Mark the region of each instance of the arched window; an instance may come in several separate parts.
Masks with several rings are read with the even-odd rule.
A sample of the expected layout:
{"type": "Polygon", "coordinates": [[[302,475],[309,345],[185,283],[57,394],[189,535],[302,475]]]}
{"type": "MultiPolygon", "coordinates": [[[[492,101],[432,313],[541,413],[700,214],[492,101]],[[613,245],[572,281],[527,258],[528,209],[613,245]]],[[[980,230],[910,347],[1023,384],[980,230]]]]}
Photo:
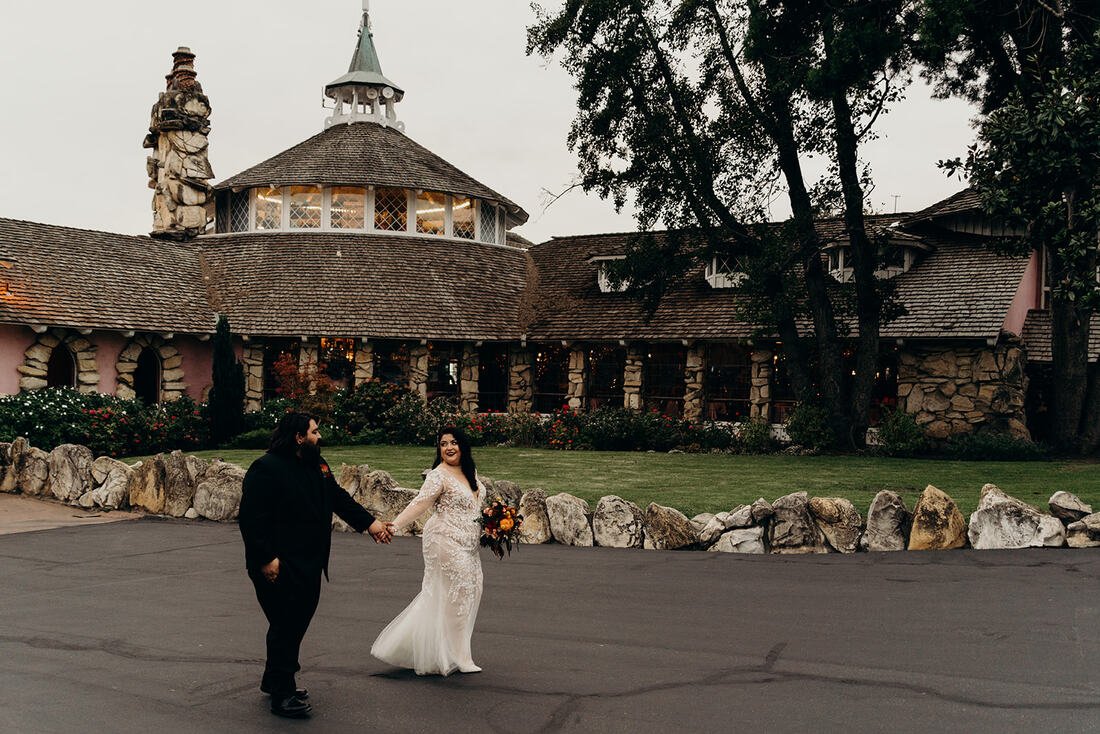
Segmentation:
{"type": "Polygon", "coordinates": [[[76,384],[77,367],[75,356],[66,344],[59,344],[53,349],[47,364],[47,372],[46,379],[47,387],[75,388],[76,384]]]}
{"type": "Polygon", "coordinates": [[[157,351],[149,347],[144,347],[137,358],[137,366],[133,376],[133,384],[136,397],[147,405],[152,405],[160,402],[161,394],[161,363],[157,351]]]}

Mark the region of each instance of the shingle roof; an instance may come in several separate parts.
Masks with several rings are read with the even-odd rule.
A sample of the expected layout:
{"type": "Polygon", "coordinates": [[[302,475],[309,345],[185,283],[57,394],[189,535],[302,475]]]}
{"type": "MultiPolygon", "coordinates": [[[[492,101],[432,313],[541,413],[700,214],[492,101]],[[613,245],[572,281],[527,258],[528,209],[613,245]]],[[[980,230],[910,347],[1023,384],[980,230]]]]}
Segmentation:
{"type": "Polygon", "coordinates": [[[913,224],[964,212],[979,211],[982,207],[978,193],[973,189],[968,187],[945,199],[935,203],[924,209],[905,217],[905,223],[913,224]]]}
{"type": "Polygon", "coordinates": [[[256,233],[203,238],[202,243],[203,273],[217,286],[212,291],[215,309],[227,314],[235,332],[255,335],[310,336],[410,337],[446,340],[518,340],[517,312],[528,274],[526,252],[473,242],[456,245],[455,241],[395,235],[340,233],[256,233]]]}
{"type": "MultiPolygon", "coordinates": [[[[597,283],[597,265],[588,258],[624,254],[632,233],[556,238],[530,249],[538,274],[535,318],[528,328],[530,339],[667,339],[748,338],[758,332],[757,325],[744,321],[739,294],[730,289],[713,289],[704,281],[702,263],[673,283],[648,322],[638,301],[625,293],[601,293],[597,283]]],[[[881,335],[888,338],[996,338],[1027,264],[1027,259],[999,256],[982,246],[980,238],[959,235],[922,238],[935,249],[908,272],[896,277],[898,297],[908,312],[882,328],[881,335]]]]}
{"type": "Polygon", "coordinates": [[[337,124],[297,145],[217,184],[216,189],[295,185],[369,185],[414,188],[471,196],[502,203],[509,211],[510,217],[521,225],[529,216],[520,206],[472,178],[396,129],[369,122],[352,124],[337,124]]]}
{"type": "Polygon", "coordinates": [[[13,267],[0,270],[0,278],[9,282],[10,295],[0,294],[0,322],[93,328],[204,333],[214,330],[215,316],[208,304],[195,248],[156,239],[64,227],[0,218],[0,250],[13,267]]]}
{"type": "MultiPolygon", "coordinates": [[[[1027,349],[1028,361],[1032,363],[1048,363],[1052,361],[1051,337],[1051,312],[1047,310],[1030,310],[1025,320],[1022,337],[1027,349]]],[[[1100,314],[1094,314],[1090,323],[1089,361],[1096,362],[1100,357],[1100,314]]]]}

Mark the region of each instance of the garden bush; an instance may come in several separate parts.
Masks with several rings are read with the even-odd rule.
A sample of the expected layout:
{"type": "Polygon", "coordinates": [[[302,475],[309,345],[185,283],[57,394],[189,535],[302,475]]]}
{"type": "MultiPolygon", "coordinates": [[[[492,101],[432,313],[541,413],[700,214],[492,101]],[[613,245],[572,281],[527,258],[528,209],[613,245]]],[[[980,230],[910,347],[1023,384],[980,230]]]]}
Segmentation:
{"type": "Polygon", "coordinates": [[[1047,446],[1023,438],[1019,438],[1007,433],[992,431],[982,431],[977,433],[952,436],[944,442],[942,453],[948,457],[961,460],[1012,461],[1029,461],[1050,459],[1050,451],[1047,446]]]}
{"type": "Polygon", "coordinates": [[[793,444],[817,451],[829,448],[834,445],[834,437],[829,424],[829,415],[827,410],[819,406],[808,403],[801,403],[792,410],[786,422],[785,426],[788,436],[793,444]]]}
{"type": "Polygon", "coordinates": [[[878,427],[878,446],[874,447],[876,453],[898,457],[910,457],[917,456],[927,453],[930,449],[930,442],[912,415],[899,410],[887,411],[882,421],[878,427]]]}
{"type": "Polygon", "coordinates": [[[738,447],[742,453],[751,454],[765,454],[774,453],[778,448],[778,443],[771,433],[771,426],[765,419],[758,417],[749,420],[741,424],[738,433],[738,447]]]}

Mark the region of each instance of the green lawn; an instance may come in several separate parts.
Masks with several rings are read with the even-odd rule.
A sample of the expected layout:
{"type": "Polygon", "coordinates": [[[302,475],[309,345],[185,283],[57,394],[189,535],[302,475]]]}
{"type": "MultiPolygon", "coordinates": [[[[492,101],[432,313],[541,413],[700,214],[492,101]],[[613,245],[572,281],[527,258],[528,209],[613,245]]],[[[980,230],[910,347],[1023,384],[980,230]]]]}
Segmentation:
{"type": "MultiPolygon", "coordinates": [[[[652,501],[677,508],[690,516],[702,512],[717,512],[764,497],[770,501],[787,493],[804,490],[812,495],[847,497],[864,515],[875,494],[883,488],[901,493],[910,509],[923,487],[931,483],[952,496],[966,515],[975,509],[981,485],[990,481],[1011,494],[1046,511],[1048,497],[1056,490],[1071,491],[1100,510],[1100,463],[1080,461],[1032,462],[975,462],[832,456],[803,457],[577,451],[484,447],[475,449],[480,474],[513,481],[523,488],[541,487],[551,494],[566,491],[594,502],[604,495],[617,494],[644,507],[652,501]]],[[[419,488],[421,471],[429,466],[434,455],[431,448],[402,446],[326,447],[324,454],[335,470],[341,463],[364,464],[390,472],[402,486],[419,488]]],[[[198,452],[205,458],[219,457],[246,467],[261,451],[214,451],[198,452]]]]}

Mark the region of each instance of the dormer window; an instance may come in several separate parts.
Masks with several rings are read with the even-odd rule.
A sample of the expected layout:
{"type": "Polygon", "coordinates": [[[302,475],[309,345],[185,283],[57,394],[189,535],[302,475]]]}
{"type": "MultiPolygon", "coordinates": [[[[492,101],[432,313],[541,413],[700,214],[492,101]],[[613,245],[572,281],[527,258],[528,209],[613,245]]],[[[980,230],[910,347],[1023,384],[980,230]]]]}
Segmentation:
{"type": "Polygon", "coordinates": [[[851,254],[849,245],[846,244],[842,245],[833,245],[826,249],[827,259],[827,265],[829,273],[837,282],[846,283],[851,281],[854,277],[854,273],[850,263],[851,254]]]}
{"type": "MultiPolygon", "coordinates": [[[[915,244],[890,242],[879,251],[879,266],[875,271],[876,278],[884,280],[892,278],[911,269],[917,260],[919,246],[915,244]]],[[[830,245],[826,250],[827,266],[829,274],[838,282],[847,283],[854,279],[851,248],[848,243],[830,245]]]]}
{"type": "Polygon", "coordinates": [[[704,275],[705,279],[711,288],[719,289],[724,288],[733,288],[739,286],[747,277],[745,273],[735,267],[734,259],[714,256],[706,267],[704,275]]]}
{"type": "Polygon", "coordinates": [[[609,263],[613,261],[618,261],[625,260],[625,256],[600,256],[590,258],[590,262],[594,263],[597,268],[597,282],[601,292],[625,292],[629,287],[629,280],[624,280],[613,287],[609,272],[609,263]]]}

